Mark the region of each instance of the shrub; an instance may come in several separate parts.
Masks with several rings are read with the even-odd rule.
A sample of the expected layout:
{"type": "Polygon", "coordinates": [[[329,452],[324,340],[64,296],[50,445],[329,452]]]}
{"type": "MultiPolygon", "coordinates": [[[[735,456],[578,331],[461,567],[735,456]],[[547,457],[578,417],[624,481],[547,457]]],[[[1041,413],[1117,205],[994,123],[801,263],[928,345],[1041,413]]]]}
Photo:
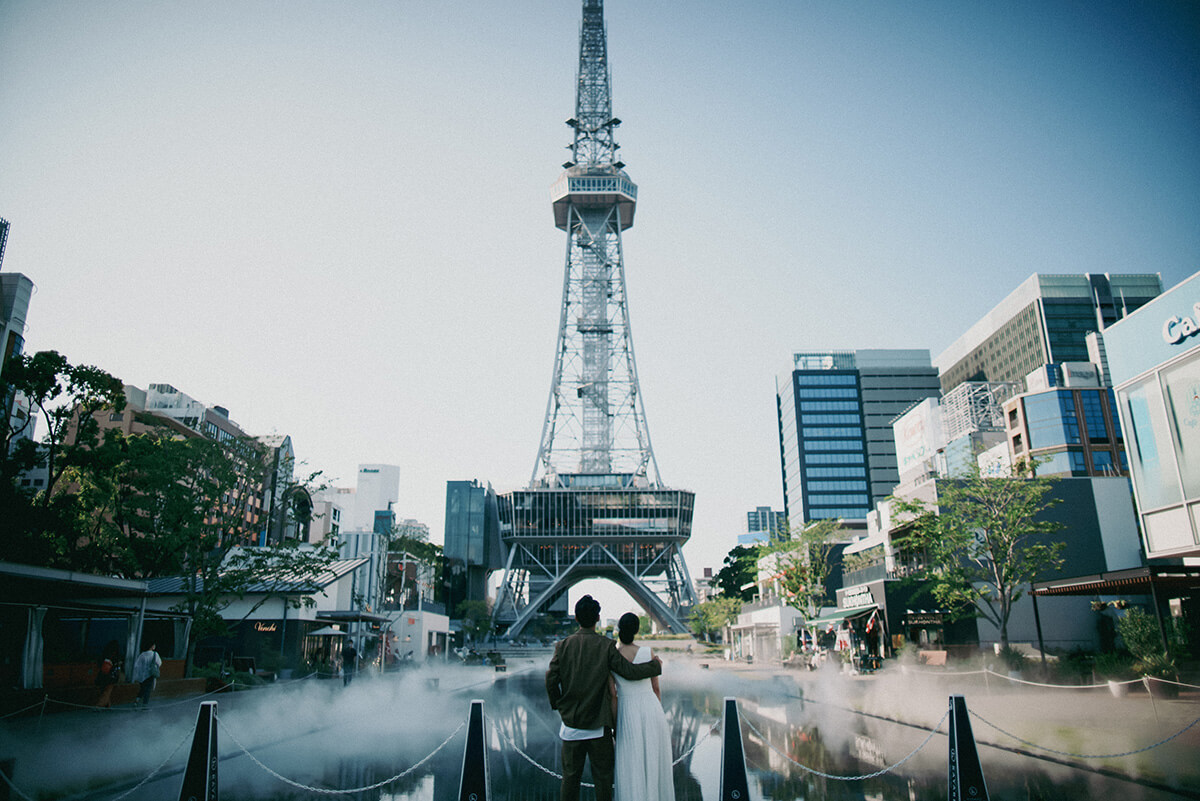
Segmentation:
{"type": "Polygon", "coordinates": [[[1161,635],[1157,620],[1143,609],[1136,607],[1128,609],[1117,621],[1117,629],[1124,642],[1126,648],[1138,661],[1163,652],[1161,635]]]}
{"type": "Polygon", "coordinates": [[[1137,673],[1134,668],[1134,658],[1126,652],[1115,652],[1098,654],[1095,659],[1094,670],[1097,677],[1102,679],[1122,681],[1134,678],[1137,673]]]}
{"type": "Polygon", "coordinates": [[[1000,649],[999,657],[1009,671],[1019,671],[1025,668],[1027,664],[1026,656],[1021,652],[1009,646],[1000,649]]]}

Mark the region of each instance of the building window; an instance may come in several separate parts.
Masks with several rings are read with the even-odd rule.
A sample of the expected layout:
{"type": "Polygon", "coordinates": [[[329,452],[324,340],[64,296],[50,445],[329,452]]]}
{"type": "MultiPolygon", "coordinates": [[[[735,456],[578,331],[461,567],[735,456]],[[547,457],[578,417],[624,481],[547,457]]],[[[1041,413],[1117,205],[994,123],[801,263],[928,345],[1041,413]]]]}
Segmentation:
{"type": "Polygon", "coordinates": [[[1167,412],[1173,424],[1170,428],[1179,468],[1183,481],[1184,496],[1188,498],[1200,498],[1200,352],[1183,362],[1173,365],[1161,371],[1163,393],[1167,412]]]}
{"type": "Polygon", "coordinates": [[[1122,390],[1121,398],[1129,428],[1126,434],[1126,449],[1128,453],[1130,469],[1137,487],[1139,504],[1143,513],[1157,508],[1179,503],[1182,499],[1181,488],[1177,477],[1175,456],[1169,422],[1157,376],[1152,376],[1122,390]]]}

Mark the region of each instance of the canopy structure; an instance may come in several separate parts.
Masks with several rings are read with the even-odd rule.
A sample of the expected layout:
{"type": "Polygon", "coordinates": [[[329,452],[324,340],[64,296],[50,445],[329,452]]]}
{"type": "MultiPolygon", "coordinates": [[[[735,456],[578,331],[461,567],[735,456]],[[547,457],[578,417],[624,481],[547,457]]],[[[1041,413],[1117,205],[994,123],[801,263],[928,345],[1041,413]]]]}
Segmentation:
{"type": "Polygon", "coordinates": [[[355,622],[362,623],[377,623],[381,624],[391,622],[391,618],[385,616],[354,610],[336,610],[334,611],[323,611],[317,612],[316,616],[319,620],[326,621],[351,623],[355,622]]]}
{"type": "Polygon", "coordinates": [[[806,628],[819,627],[844,622],[875,611],[879,608],[877,604],[870,604],[865,606],[848,609],[840,609],[835,612],[807,620],[802,624],[806,628]]]}
{"type": "Polygon", "coordinates": [[[1167,565],[1163,566],[1148,566],[1084,576],[1057,579],[1033,583],[1033,594],[1037,596],[1064,595],[1097,595],[1152,594],[1158,589],[1185,590],[1200,588],[1200,566],[1167,565]]]}

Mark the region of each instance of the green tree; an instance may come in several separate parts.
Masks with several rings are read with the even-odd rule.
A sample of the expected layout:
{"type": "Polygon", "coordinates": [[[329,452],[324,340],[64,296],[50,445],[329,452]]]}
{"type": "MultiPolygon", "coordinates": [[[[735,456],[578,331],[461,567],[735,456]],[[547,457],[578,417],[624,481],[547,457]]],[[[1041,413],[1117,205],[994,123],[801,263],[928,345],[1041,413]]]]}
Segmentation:
{"type": "Polygon", "coordinates": [[[800,610],[813,617],[829,599],[827,583],[833,567],[830,557],[841,522],[835,518],[811,522],[795,533],[785,526],[781,529],[779,538],[767,543],[762,550],[763,555],[769,557],[772,563],[773,575],[782,595],[800,610]]]}
{"type": "Polygon", "coordinates": [[[87,543],[79,524],[78,496],[70,487],[73,472],[89,467],[101,437],[97,411],[121,412],[126,404],[121,380],[95,367],[71,364],[56,351],[42,351],[31,356],[13,355],[4,366],[4,384],[0,388],[0,518],[5,521],[5,536],[0,539],[0,559],[77,570],[78,550],[87,543]],[[45,482],[40,488],[20,488],[20,476],[26,471],[41,467],[45,470],[45,482]],[[38,420],[44,434],[40,443],[31,438],[38,420]],[[21,411],[14,402],[18,395],[28,404],[28,413],[21,411]]]}
{"type": "Polygon", "coordinates": [[[725,625],[735,622],[743,604],[740,599],[719,596],[692,607],[688,621],[689,627],[698,638],[709,642],[713,641],[714,635],[719,635],[725,625]]]}
{"type": "Polygon", "coordinates": [[[734,547],[724,559],[722,568],[714,575],[713,582],[720,588],[723,596],[749,602],[754,596],[757,577],[757,561],[759,551],[757,547],[748,547],[739,545],[734,547]]]}
{"type": "Polygon", "coordinates": [[[1014,604],[1021,598],[1031,582],[1061,568],[1064,543],[1052,539],[1064,526],[1047,518],[1045,512],[1058,502],[1049,496],[1054,480],[1050,478],[1024,478],[1025,464],[1017,464],[1011,477],[983,477],[976,472],[968,477],[937,482],[937,508],[931,508],[919,500],[898,500],[894,513],[909,520],[903,533],[892,539],[897,548],[914,559],[912,577],[927,583],[934,597],[954,613],[984,618],[999,629],[1002,649],[1008,647],[1008,624],[1014,604]]]}
{"type": "Polygon", "coordinates": [[[462,621],[462,629],[465,634],[469,635],[475,643],[480,643],[485,639],[489,632],[491,613],[487,602],[479,600],[466,600],[457,605],[457,615],[462,621]]]}

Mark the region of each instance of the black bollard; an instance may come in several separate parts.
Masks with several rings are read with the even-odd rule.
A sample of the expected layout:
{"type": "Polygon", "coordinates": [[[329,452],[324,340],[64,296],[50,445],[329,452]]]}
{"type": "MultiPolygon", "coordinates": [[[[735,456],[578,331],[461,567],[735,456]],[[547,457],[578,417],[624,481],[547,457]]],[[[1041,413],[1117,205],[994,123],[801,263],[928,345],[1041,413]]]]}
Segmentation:
{"type": "Polygon", "coordinates": [[[748,781],[736,698],[726,697],[724,701],[724,710],[722,726],[722,756],[720,780],[720,801],[745,801],[749,798],[748,781]]]}
{"type": "Polygon", "coordinates": [[[484,727],[483,700],[472,700],[460,782],[459,801],[490,801],[490,786],[484,727]]]}
{"type": "Polygon", "coordinates": [[[179,801],[218,801],[218,762],[216,716],[217,701],[201,702],[190,753],[179,796],[179,801]]]}
{"type": "Polygon", "coordinates": [[[949,762],[948,769],[949,801],[988,801],[989,797],[983,773],[971,727],[967,707],[963,695],[950,696],[949,762]]]}

